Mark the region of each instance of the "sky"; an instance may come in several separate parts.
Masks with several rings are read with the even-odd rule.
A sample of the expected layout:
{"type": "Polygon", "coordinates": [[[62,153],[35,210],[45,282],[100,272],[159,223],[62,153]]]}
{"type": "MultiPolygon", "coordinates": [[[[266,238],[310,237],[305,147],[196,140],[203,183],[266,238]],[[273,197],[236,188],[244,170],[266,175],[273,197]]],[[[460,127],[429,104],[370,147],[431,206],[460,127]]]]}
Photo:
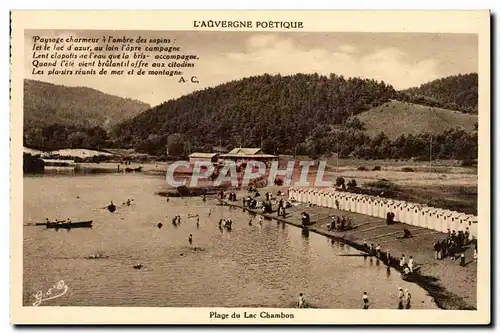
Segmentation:
{"type": "Polygon", "coordinates": [[[478,71],[478,40],[476,34],[429,34],[407,33],[326,33],[290,32],[286,33],[178,31],[104,31],[30,30],[25,32],[25,78],[69,86],[86,86],[110,94],[142,101],[153,106],[207,87],[211,87],[230,81],[265,73],[274,74],[317,73],[326,75],[333,73],[347,77],[370,78],[390,84],[397,90],[416,86],[441,77],[478,71]],[[171,39],[184,53],[199,55],[194,68],[184,69],[186,79],[195,75],[200,83],[178,83],[179,77],[151,76],[52,76],[32,74],[32,58],[33,39],[35,35],[46,37],[83,37],[122,36],[171,39]]]}

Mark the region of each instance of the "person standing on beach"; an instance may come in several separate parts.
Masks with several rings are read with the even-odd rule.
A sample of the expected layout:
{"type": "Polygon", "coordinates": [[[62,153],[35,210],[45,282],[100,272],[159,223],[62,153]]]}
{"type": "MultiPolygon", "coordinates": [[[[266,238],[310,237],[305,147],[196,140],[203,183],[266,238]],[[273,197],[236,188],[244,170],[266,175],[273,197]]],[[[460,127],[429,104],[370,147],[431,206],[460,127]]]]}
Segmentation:
{"type": "Polygon", "coordinates": [[[465,260],[465,254],[463,251],[460,256],[460,266],[464,266],[466,265],[465,260]]]}
{"type": "Polygon", "coordinates": [[[401,288],[399,288],[398,293],[398,309],[404,309],[404,296],[403,289],[401,288]]]}
{"type": "Polygon", "coordinates": [[[299,293],[298,304],[298,308],[305,308],[305,299],[302,293],[299,293]]]}
{"type": "Polygon", "coordinates": [[[408,267],[411,273],[413,272],[414,267],[415,263],[413,258],[412,257],[411,255],[408,262],[408,267]]]}
{"type": "Polygon", "coordinates": [[[474,247],[474,256],[473,254],[474,258],[474,261],[478,262],[477,261],[478,257],[477,244],[477,242],[474,247]]]}
{"type": "Polygon", "coordinates": [[[363,309],[369,309],[369,301],[368,296],[366,292],[364,292],[363,295],[362,300],[363,298],[363,309]]]}
{"type": "Polygon", "coordinates": [[[403,269],[406,264],[406,259],[404,254],[402,254],[402,256],[400,260],[400,268],[403,269]]]}
{"type": "Polygon", "coordinates": [[[188,240],[190,245],[192,245],[193,240],[192,235],[191,233],[188,240]]]}
{"type": "Polygon", "coordinates": [[[406,309],[410,309],[411,307],[411,295],[408,290],[409,289],[405,289],[405,307],[406,309]]]}
{"type": "Polygon", "coordinates": [[[376,249],[375,247],[376,255],[379,259],[381,255],[381,248],[380,244],[377,244],[376,249]]]}
{"type": "Polygon", "coordinates": [[[438,260],[440,259],[440,244],[438,240],[436,239],[433,245],[434,250],[435,254],[435,259],[438,260]]]}

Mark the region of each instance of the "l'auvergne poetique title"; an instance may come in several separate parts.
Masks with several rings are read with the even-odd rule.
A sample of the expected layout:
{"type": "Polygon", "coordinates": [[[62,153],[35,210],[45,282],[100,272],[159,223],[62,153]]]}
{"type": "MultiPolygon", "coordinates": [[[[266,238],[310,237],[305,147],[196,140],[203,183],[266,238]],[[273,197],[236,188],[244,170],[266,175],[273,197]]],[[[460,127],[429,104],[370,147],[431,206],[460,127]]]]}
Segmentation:
{"type": "Polygon", "coordinates": [[[300,29],[304,28],[303,21],[243,21],[221,20],[203,20],[197,21],[196,19],[193,23],[194,28],[252,28],[275,29],[300,29]]]}

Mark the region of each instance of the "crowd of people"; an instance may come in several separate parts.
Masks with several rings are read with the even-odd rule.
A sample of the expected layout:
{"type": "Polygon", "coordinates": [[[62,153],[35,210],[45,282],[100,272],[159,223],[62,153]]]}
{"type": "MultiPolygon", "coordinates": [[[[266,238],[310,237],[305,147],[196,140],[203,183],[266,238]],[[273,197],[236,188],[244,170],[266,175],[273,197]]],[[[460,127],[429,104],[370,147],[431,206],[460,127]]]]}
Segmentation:
{"type": "Polygon", "coordinates": [[[327,224],[327,230],[330,231],[344,231],[351,230],[353,227],[353,223],[351,218],[349,217],[346,219],[343,215],[342,217],[333,215],[335,216],[331,216],[329,221],[327,224]]]}
{"type": "MultiPolygon", "coordinates": [[[[456,260],[459,256],[461,266],[466,266],[465,259],[464,247],[468,245],[472,240],[471,235],[468,228],[464,231],[458,231],[458,233],[454,230],[452,231],[448,228],[446,238],[442,240],[438,240],[436,239],[433,246],[435,255],[435,259],[440,260],[450,257],[452,260],[456,260]]],[[[477,260],[477,243],[475,243],[474,250],[474,260],[477,260]]]]}

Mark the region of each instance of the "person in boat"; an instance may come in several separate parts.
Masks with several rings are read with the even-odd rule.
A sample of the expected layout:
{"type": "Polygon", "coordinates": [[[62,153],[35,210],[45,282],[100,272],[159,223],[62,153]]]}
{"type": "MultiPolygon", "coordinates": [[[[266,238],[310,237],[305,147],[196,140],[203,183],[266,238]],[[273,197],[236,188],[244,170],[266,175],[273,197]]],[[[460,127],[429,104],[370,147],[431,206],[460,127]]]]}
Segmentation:
{"type": "Polygon", "coordinates": [[[191,246],[193,241],[192,235],[191,233],[188,240],[190,244],[191,246]]]}
{"type": "Polygon", "coordinates": [[[67,217],[66,224],[71,224],[72,222],[69,217],[68,219],[67,217]]]}
{"type": "Polygon", "coordinates": [[[45,221],[46,224],[49,224],[50,223],[49,218],[46,218],[45,221]]]}
{"type": "Polygon", "coordinates": [[[305,299],[302,293],[299,293],[298,303],[297,304],[298,308],[305,308],[306,303],[305,300],[305,299]]]}

